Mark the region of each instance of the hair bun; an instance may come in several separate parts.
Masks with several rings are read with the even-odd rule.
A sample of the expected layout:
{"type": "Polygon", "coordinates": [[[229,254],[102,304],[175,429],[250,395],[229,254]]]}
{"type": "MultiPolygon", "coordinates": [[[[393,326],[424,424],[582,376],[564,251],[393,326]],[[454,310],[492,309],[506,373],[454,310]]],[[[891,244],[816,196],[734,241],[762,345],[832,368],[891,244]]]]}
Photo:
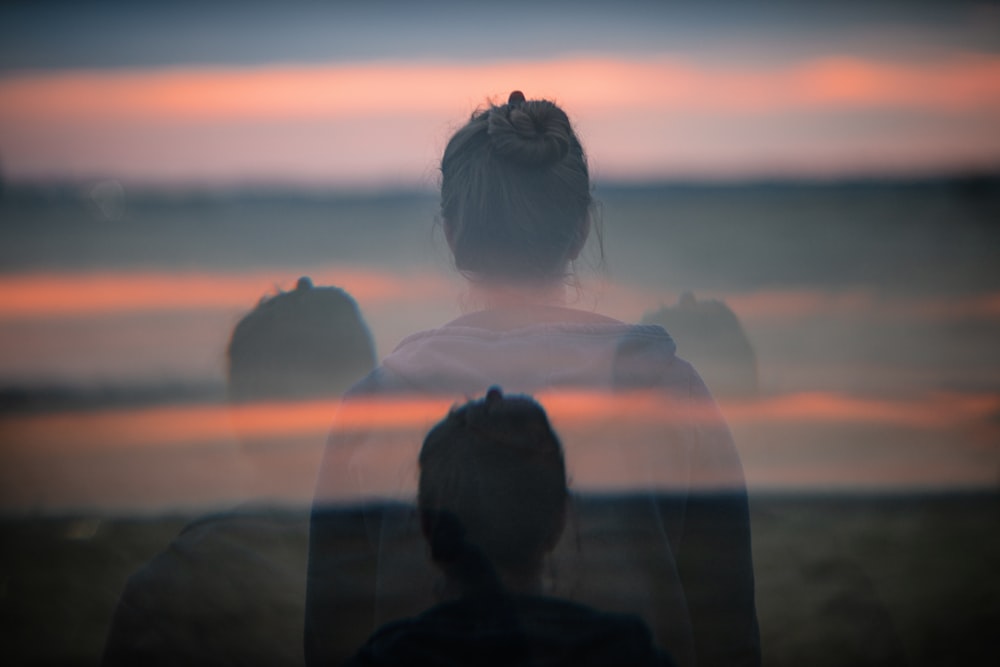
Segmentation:
{"type": "Polygon", "coordinates": [[[569,152],[571,140],[571,129],[569,120],[565,113],[554,104],[545,100],[523,101],[523,94],[518,95],[516,90],[510,97],[508,104],[491,108],[489,113],[488,132],[495,155],[521,164],[542,166],[561,161],[569,152]]]}
{"type": "Polygon", "coordinates": [[[494,385],[489,388],[484,400],[488,410],[503,402],[504,397],[503,396],[502,389],[498,386],[494,385]]]}

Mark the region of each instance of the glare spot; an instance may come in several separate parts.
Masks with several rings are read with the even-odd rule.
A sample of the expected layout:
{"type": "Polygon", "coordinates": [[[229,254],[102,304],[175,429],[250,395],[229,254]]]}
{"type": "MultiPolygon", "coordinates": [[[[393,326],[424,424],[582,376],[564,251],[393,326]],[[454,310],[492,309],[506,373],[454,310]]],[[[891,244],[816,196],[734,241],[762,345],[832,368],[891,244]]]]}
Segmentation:
{"type": "Polygon", "coordinates": [[[125,190],[119,181],[111,179],[98,182],[91,186],[87,192],[87,197],[96,216],[101,220],[112,221],[121,219],[125,211],[125,190]]]}

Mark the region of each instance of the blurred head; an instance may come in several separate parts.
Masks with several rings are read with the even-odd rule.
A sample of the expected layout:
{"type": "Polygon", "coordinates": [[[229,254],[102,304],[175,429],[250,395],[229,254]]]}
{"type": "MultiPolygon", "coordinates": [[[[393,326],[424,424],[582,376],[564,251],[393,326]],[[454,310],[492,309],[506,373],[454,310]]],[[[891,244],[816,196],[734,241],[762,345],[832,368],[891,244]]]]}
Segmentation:
{"type": "Polygon", "coordinates": [[[302,277],[294,290],[264,299],[236,325],[228,346],[228,391],[232,402],[337,397],[375,366],[375,355],[372,337],[352,297],[336,287],[314,287],[310,279],[302,277]]]}
{"type": "Polygon", "coordinates": [[[424,533],[430,545],[432,557],[445,571],[462,558],[462,550],[471,544],[498,570],[519,576],[531,576],[539,572],[545,555],[556,546],[564,525],[568,492],[562,447],[542,407],[528,396],[505,396],[495,387],[485,397],[454,409],[428,433],[419,456],[420,472],[418,501],[424,533]]]}
{"type": "Polygon", "coordinates": [[[570,263],[578,256],[590,232],[592,199],[586,156],[565,112],[549,100],[527,100],[516,90],[505,105],[492,105],[473,114],[469,122],[452,136],[442,157],[441,214],[445,232],[457,268],[471,278],[489,282],[546,283],[566,278],[570,263]]]}

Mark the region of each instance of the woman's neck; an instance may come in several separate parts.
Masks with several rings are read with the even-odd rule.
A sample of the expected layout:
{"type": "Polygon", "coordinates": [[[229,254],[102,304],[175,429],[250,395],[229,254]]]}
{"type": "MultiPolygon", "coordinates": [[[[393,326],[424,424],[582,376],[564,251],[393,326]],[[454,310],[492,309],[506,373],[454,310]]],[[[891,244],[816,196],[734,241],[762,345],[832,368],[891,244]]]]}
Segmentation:
{"type": "Polygon", "coordinates": [[[567,307],[567,286],[561,282],[522,284],[483,283],[471,282],[463,304],[466,311],[483,310],[507,310],[534,306],[567,307]]]}
{"type": "Polygon", "coordinates": [[[510,573],[501,572],[500,576],[504,586],[507,591],[513,594],[520,595],[543,595],[544,588],[541,576],[536,573],[527,576],[510,573]]]}
{"type": "MultiPolygon", "coordinates": [[[[514,595],[526,595],[539,596],[544,594],[545,588],[541,575],[537,573],[526,575],[500,571],[498,575],[504,592],[514,595]]],[[[476,586],[470,586],[470,582],[462,582],[451,576],[445,575],[439,583],[436,591],[438,599],[442,601],[455,600],[470,595],[476,586]]]]}

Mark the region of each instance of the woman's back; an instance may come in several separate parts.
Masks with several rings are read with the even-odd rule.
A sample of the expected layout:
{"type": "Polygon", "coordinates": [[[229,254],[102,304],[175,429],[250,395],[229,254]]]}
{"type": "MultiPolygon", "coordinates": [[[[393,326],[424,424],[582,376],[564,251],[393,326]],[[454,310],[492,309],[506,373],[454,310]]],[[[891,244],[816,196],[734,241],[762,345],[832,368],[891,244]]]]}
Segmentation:
{"type": "Polygon", "coordinates": [[[511,602],[513,623],[498,622],[495,610],[476,600],[464,599],[439,605],[415,618],[392,623],[376,632],[349,663],[353,666],[390,667],[396,665],[467,665],[507,667],[525,665],[540,667],[668,667],[674,664],[671,658],[654,644],[648,629],[637,617],[603,612],[559,599],[542,597],[518,597],[511,602]]]}
{"type": "Polygon", "coordinates": [[[661,327],[628,325],[596,314],[566,308],[558,297],[591,227],[589,181],[583,152],[562,111],[550,104],[527,103],[513,94],[510,103],[477,114],[451,141],[442,162],[442,213],[445,235],[481,309],[434,330],[411,335],[351,392],[341,409],[320,474],[313,514],[307,603],[306,658],[318,664],[348,657],[378,625],[420,613],[433,604],[436,574],[426,556],[414,507],[420,439],[441,409],[495,386],[536,395],[561,433],[575,492],[566,530],[553,551],[545,577],[549,593],[599,609],[639,615],[680,664],[746,664],[759,664],[746,493],[739,459],[724,421],[698,374],[675,354],[674,343],[661,327]]]}
{"type": "MultiPolygon", "coordinates": [[[[348,616],[372,618],[369,630],[391,620],[415,615],[434,602],[435,571],[426,559],[413,506],[420,435],[437,409],[483,391],[492,378],[516,391],[535,393],[548,409],[562,436],[575,491],[569,525],[550,562],[551,593],[601,609],[638,614],[650,624],[657,638],[684,664],[696,651],[694,626],[721,625],[707,637],[716,648],[739,643],[752,657],[756,636],[747,508],[739,461],[727,430],[696,373],[686,362],[675,357],[669,337],[660,328],[630,326],[598,318],[590,322],[550,322],[502,331],[472,326],[462,318],[456,323],[408,338],[372,375],[360,384],[342,407],[341,422],[368,426],[334,434],[321,474],[313,520],[312,574],[321,572],[320,562],[330,563],[335,544],[322,545],[320,535],[336,532],[344,505],[361,506],[367,532],[354,538],[366,548],[359,560],[374,571],[360,592],[365,600],[341,601],[348,616]],[[414,414],[414,422],[401,425],[398,414],[414,414]],[[426,418],[420,419],[421,402],[430,399],[426,418]],[[712,608],[716,596],[726,600],[724,608],[712,608]],[[698,607],[696,597],[705,599],[707,607],[698,607]]],[[[311,595],[322,585],[323,577],[311,578],[311,595]]],[[[338,636],[336,631],[323,631],[321,642],[338,636]]],[[[358,593],[358,570],[351,580],[351,590],[358,593]]],[[[328,617],[319,627],[343,625],[328,617]]]]}

